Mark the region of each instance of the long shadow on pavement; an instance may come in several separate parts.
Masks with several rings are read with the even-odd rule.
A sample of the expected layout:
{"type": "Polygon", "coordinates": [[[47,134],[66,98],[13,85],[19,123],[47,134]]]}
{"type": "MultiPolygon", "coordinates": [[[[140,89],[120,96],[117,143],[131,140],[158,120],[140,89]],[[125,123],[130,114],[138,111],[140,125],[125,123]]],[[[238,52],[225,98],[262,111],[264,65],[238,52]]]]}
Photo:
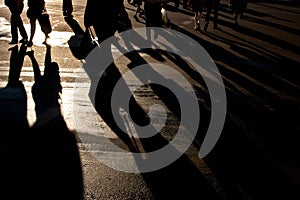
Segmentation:
{"type": "MultiPolygon", "coordinates": [[[[22,44],[18,52],[18,46],[13,47],[11,56],[10,71],[8,85],[0,91],[1,107],[0,121],[2,130],[0,135],[1,139],[0,146],[0,151],[1,164],[0,168],[1,178],[1,198],[6,199],[22,199],[26,198],[35,199],[83,199],[83,180],[81,168],[81,164],[75,136],[68,128],[60,111],[60,106],[58,96],[60,85],[59,70],[58,65],[53,62],[46,64],[43,76],[40,73],[40,69],[35,59],[33,51],[26,52],[26,46],[22,44]],[[25,53],[30,56],[34,68],[35,82],[32,90],[32,94],[35,104],[37,119],[33,127],[29,127],[27,119],[27,96],[23,84],[19,79],[25,53]]],[[[47,47],[46,60],[50,58],[50,49],[47,47]]]]}

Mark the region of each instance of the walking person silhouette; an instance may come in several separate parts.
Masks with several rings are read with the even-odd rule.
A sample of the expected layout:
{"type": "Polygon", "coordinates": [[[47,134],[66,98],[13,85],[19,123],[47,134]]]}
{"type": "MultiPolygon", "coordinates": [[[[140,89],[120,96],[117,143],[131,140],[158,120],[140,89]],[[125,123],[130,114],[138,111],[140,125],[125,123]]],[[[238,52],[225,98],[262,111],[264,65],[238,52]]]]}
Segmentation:
{"type": "Polygon", "coordinates": [[[27,43],[28,37],[27,33],[24,26],[21,16],[20,16],[23,10],[24,6],[24,0],[5,0],[5,4],[9,9],[11,13],[11,19],[10,17],[11,26],[11,30],[12,40],[8,43],[11,44],[18,44],[18,29],[20,33],[20,34],[22,37],[23,38],[19,41],[22,43],[27,43]]]}
{"type": "Polygon", "coordinates": [[[220,0],[206,0],[206,9],[207,9],[205,17],[204,31],[207,31],[210,19],[211,12],[213,9],[213,16],[214,14],[213,21],[213,28],[215,29],[219,29],[218,24],[218,11],[219,13],[220,0]]]}
{"type": "Polygon", "coordinates": [[[47,25],[50,26],[47,31],[43,29],[44,22],[42,17],[43,13],[45,13],[47,12],[44,0],[28,0],[28,4],[27,17],[29,18],[30,22],[31,29],[30,30],[30,37],[28,42],[27,44],[30,48],[33,44],[33,39],[35,34],[36,28],[36,20],[38,20],[45,35],[45,39],[44,43],[46,43],[47,39],[49,38],[49,34],[51,31],[51,25],[47,25]]]}
{"type": "Polygon", "coordinates": [[[161,0],[145,0],[144,3],[144,9],[146,21],[146,27],[162,27],[162,17],[161,8],[162,10],[161,4],[161,0]]]}
{"type": "Polygon", "coordinates": [[[123,0],[115,0],[107,1],[99,6],[99,2],[96,0],[87,0],[84,16],[84,24],[86,28],[93,26],[95,30],[97,36],[100,43],[106,39],[114,35],[116,31],[121,31],[132,28],[131,20],[129,19],[128,14],[124,6],[123,0]]]}
{"type": "Polygon", "coordinates": [[[248,1],[249,0],[230,0],[230,6],[233,12],[234,16],[235,25],[238,26],[239,26],[241,18],[242,18],[243,14],[245,11],[247,7],[248,1]]]}
{"type": "Polygon", "coordinates": [[[200,24],[202,16],[202,14],[204,7],[205,1],[203,0],[188,0],[188,4],[190,9],[194,12],[194,28],[195,30],[199,30],[200,32],[200,24]]]}

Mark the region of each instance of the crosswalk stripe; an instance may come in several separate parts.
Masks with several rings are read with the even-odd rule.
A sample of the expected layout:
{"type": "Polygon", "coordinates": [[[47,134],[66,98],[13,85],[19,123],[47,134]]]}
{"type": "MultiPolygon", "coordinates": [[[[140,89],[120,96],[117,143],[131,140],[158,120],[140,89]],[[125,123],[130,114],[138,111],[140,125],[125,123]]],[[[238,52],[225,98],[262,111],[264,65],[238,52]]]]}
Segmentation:
{"type": "MultiPolygon", "coordinates": [[[[2,61],[0,64],[0,70],[1,71],[9,71],[9,61],[2,61]],[[1,66],[1,65],[3,65],[5,66],[1,66]]],[[[59,70],[61,72],[78,72],[79,69],[78,68],[74,68],[60,67],[59,70]]],[[[31,72],[33,72],[33,67],[31,66],[23,66],[22,69],[22,71],[31,72]]],[[[40,66],[40,70],[43,71],[44,71],[45,66],[40,66]]]]}

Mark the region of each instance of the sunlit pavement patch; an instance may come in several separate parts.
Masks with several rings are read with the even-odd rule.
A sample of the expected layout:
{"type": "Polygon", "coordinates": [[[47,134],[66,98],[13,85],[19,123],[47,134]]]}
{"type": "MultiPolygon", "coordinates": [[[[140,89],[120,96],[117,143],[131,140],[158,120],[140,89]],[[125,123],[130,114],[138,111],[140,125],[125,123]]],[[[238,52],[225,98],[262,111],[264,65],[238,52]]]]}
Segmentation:
{"type": "Polygon", "coordinates": [[[11,36],[10,29],[10,22],[8,22],[5,18],[1,17],[0,18],[0,40],[10,40],[11,36]]]}

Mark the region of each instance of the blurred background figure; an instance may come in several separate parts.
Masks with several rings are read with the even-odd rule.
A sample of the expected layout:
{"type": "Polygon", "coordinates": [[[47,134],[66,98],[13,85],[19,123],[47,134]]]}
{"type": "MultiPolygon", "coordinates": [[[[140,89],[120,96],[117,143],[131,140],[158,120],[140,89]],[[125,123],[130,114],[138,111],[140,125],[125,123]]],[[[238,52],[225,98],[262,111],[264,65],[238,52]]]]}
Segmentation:
{"type": "Polygon", "coordinates": [[[93,26],[96,33],[98,39],[100,43],[109,37],[114,35],[116,31],[121,31],[132,28],[131,22],[125,9],[123,0],[112,0],[103,2],[103,1],[100,2],[96,0],[88,0],[85,8],[84,19],[84,25],[86,29],[91,26],[93,26]]]}
{"type": "Polygon", "coordinates": [[[205,0],[188,0],[188,4],[190,9],[194,12],[194,28],[195,30],[199,30],[200,32],[200,24],[202,16],[202,14],[205,4],[205,0]]]}
{"type": "Polygon", "coordinates": [[[161,0],[145,0],[144,4],[144,8],[146,20],[146,27],[162,27],[162,17],[161,8],[162,10],[161,4],[161,0]]]}
{"type": "Polygon", "coordinates": [[[162,18],[163,26],[169,29],[170,27],[171,29],[171,22],[168,16],[168,11],[166,9],[166,4],[168,4],[164,1],[162,1],[161,7],[162,7],[161,11],[162,15],[162,18]]]}
{"type": "MultiPolygon", "coordinates": [[[[181,2],[181,0],[167,0],[167,3],[171,1],[175,2],[174,3],[174,7],[177,9],[179,9],[179,8],[181,2]]],[[[182,5],[183,9],[187,9],[188,7],[188,0],[182,0],[182,5]]]]}
{"type": "Polygon", "coordinates": [[[248,3],[248,0],[230,0],[230,4],[229,4],[231,9],[232,9],[234,16],[235,24],[238,26],[240,23],[241,18],[244,12],[247,7],[248,3]]]}
{"type": "Polygon", "coordinates": [[[23,38],[19,41],[22,43],[27,43],[28,37],[27,33],[24,27],[23,22],[20,15],[21,15],[22,12],[24,7],[24,0],[5,0],[5,4],[9,9],[11,13],[11,17],[10,21],[11,25],[11,32],[12,40],[8,43],[11,44],[18,44],[18,29],[20,33],[20,34],[22,37],[23,38]]]}
{"type": "Polygon", "coordinates": [[[219,13],[220,0],[206,0],[206,9],[207,9],[205,17],[204,31],[207,31],[210,19],[211,12],[213,9],[213,16],[214,14],[213,21],[213,28],[215,29],[219,29],[218,24],[218,11],[219,13]]]}

